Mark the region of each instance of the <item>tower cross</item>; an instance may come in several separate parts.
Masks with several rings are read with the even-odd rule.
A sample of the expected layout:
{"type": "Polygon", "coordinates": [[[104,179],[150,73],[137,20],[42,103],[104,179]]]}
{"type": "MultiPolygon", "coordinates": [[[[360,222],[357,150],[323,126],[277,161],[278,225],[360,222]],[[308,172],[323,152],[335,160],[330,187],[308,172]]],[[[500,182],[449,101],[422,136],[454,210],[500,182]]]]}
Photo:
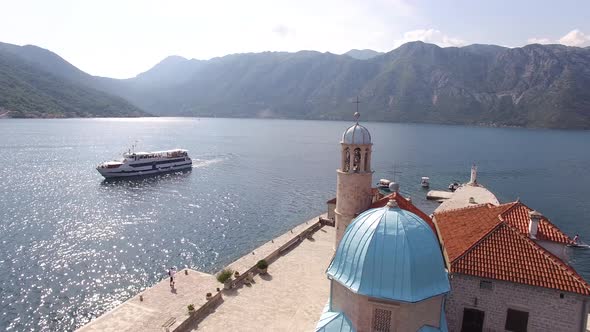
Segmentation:
{"type": "Polygon", "coordinates": [[[357,124],[360,117],[359,108],[359,104],[361,103],[358,96],[356,97],[356,101],[351,102],[356,104],[356,111],[354,115],[355,119],[357,122],[357,124]]]}

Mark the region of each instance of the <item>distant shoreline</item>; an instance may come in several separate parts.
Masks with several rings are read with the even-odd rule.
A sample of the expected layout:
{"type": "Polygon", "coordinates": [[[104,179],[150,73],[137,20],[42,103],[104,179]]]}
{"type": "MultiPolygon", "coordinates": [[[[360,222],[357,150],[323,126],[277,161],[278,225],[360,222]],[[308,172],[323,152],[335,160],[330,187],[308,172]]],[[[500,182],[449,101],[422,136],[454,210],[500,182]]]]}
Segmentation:
{"type": "MultiPolygon", "coordinates": [[[[8,111],[0,114],[0,120],[64,120],[87,119],[164,119],[175,118],[198,119],[224,119],[247,120],[280,120],[303,121],[324,121],[349,122],[353,120],[339,119],[315,119],[311,118],[307,119],[297,118],[267,117],[222,117],[200,116],[185,116],[181,115],[175,116],[159,116],[155,115],[149,116],[131,116],[109,117],[49,117],[15,117],[5,116],[11,111],[8,111]]],[[[515,129],[549,130],[556,131],[588,131],[590,128],[564,128],[542,127],[532,127],[513,125],[487,124],[488,123],[474,124],[448,123],[420,122],[406,122],[384,121],[368,120],[360,122],[371,123],[388,123],[397,124],[420,125],[430,125],[453,126],[467,127],[484,128],[515,129]]]]}

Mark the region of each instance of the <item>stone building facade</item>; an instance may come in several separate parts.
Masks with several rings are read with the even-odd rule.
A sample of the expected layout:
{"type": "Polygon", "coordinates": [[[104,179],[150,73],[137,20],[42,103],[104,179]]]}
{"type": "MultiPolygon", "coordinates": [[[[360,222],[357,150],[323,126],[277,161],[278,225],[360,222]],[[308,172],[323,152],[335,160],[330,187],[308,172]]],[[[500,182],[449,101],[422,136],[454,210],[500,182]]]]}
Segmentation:
{"type": "Polygon", "coordinates": [[[450,331],[474,332],[493,331],[585,331],[590,299],[590,285],[572,268],[563,260],[548,249],[565,247],[571,240],[546,218],[518,201],[499,205],[481,204],[434,214],[434,220],[439,230],[450,265],[451,279],[451,291],[448,296],[445,307],[450,331]]]}
{"type": "Polygon", "coordinates": [[[574,293],[516,283],[458,274],[454,274],[451,279],[451,292],[447,297],[446,309],[449,331],[461,331],[465,311],[474,310],[483,312],[483,331],[506,331],[506,325],[509,309],[527,313],[526,331],[586,331],[587,297],[574,293]]]}

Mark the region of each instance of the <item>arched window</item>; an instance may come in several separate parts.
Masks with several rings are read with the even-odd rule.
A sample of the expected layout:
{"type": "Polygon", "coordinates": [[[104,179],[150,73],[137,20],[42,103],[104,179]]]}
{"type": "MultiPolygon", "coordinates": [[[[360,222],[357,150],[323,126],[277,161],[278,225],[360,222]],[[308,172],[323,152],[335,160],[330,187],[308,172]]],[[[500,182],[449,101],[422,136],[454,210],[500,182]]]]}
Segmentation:
{"type": "Polygon", "coordinates": [[[354,151],[353,170],[354,172],[358,172],[360,171],[361,153],[361,149],[359,148],[355,148],[354,151]]]}
{"type": "Polygon", "coordinates": [[[350,152],[348,147],[346,148],[345,149],[345,157],[344,161],[343,170],[344,172],[348,172],[350,169],[350,152]]]}

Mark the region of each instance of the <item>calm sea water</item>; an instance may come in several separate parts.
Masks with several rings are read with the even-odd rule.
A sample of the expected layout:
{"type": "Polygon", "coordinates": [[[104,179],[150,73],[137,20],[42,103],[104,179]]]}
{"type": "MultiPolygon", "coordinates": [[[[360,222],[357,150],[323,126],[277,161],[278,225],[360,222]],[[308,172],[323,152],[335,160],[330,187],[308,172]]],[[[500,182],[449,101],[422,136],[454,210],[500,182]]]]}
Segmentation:
{"type": "MultiPolygon", "coordinates": [[[[0,330],[73,330],[161,279],[170,264],[213,272],[273,237],[324,211],[326,201],[334,196],[341,134],[350,123],[309,121],[160,118],[150,119],[0,120],[0,330]],[[143,151],[179,147],[188,149],[195,162],[192,172],[133,181],[105,182],[94,168],[97,163],[120,156],[136,139],[143,151]]],[[[590,132],[484,128],[451,126],[366,123],[373,136],[374,147],[373,162],[375,183],[380,177],[392,178],[394,164],[401,173],[396,176],[403,193],[410,196],[423,210],[432,211],[437,203],[424,201],[426,191],[419,187],[420,176],[430,176],[433,188],[444,188],[453,180],[467,181],[472,162],[479,164],[479,181],[495,192],[501,201],[523,200],[526,204],[542,212],[568,234],[580,233],[582,239],[590,239],[589,215],[590,157],[588,150],[590,132]]],[[[576,250],[571,253],[572,264],[586,279],[590,279],[590,251],[576,250]]]]}

